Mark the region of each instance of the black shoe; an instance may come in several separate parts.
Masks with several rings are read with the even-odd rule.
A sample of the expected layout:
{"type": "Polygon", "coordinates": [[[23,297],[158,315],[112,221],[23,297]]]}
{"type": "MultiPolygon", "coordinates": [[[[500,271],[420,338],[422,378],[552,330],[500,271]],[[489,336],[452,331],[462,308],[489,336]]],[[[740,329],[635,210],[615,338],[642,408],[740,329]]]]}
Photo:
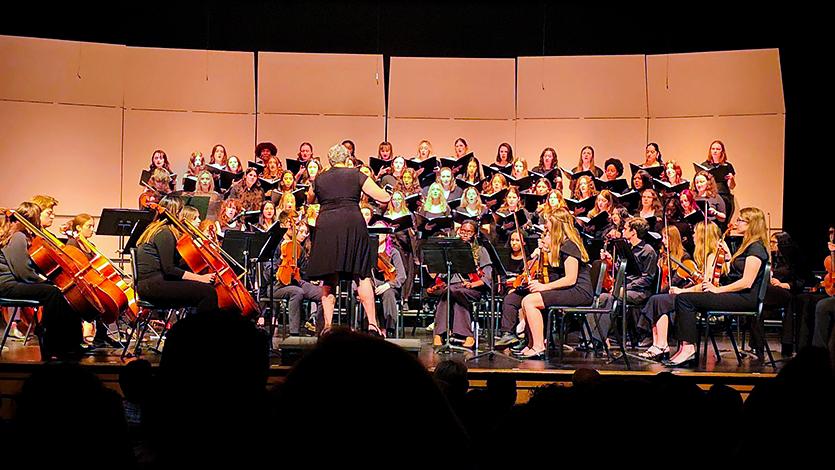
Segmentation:
{"type": "Polygon", "coordinates": [[[522,351],[526,346],[527,348],[527,343],[523,341],[520,341],[515,344],[510,347],[510,348],[513,353],[517,353],[522,351]]]}
{"type": "Polygon", "coordinates": [[[662,365],[673,368],[695,368],[696,364],[696,353],[694,352],[691,356],[683,361],[678,363],[674,363],[670,360],[666,360],[662,362],[662,365]]]}
{"type": "Polygon", "coordinates": [[[781,356],[786,357],[791,357],[793,354],[793,344],[787,343],[782,343],[781,346],[781,356]]]}
{"type": "Polygon", "coordinates": [[[538,353],[536,353],[532,355],[527,355],[517,354],[516,357],[523,360],[543,360],[541,361],[547,360],[547,350],[545,350],[538,353]]]}

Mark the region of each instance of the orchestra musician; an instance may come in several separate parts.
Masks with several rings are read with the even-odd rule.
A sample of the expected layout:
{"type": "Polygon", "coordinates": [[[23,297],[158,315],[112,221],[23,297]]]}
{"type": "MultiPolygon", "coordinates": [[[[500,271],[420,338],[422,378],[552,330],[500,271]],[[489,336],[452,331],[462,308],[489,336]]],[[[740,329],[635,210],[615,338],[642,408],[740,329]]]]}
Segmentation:
{"type": "MultiPolygon", "coordinates": [[[[471,220],[467,220],[462,223],[457,232],[458,237],[471,245],[475,264],[480,272],[471,277],[466,274],[453,274],[452,278],[443,286],[436,284],[437,288],[427,290],[428,294],[439,296],[435,314],[433,346],[442,346],[447,327],[447,288],[452,302],[450,318],[452,334],[464,339],[463,344],[464,348],[472,348],[476,345],[471,323],[472,303],[480,298],[482,294],[490,289],[492,270],[491,260],[486,249],[478,243],[476,236],[478,229],[475,222],[471,220]]],[[[439,274],[433,273],[437,279],[439,274]]]]}
{"type": "Polygon", "coordinates": [[[736,280],[726,285],[716,286],[708,276],[701,284],[702,292],[683,293],[676,296],[675,302],[677,335],[680,343],[678,351],[664,364],[674,367],[695,366],[696,349],[695,344],[697,334],[696,319],[697,311],[716,310],[728,311],[741,310],[755,310],[759,287],[763,281],[765,264],[769,260],[768,243],[768,232],[764,214],[759,208],[748,207],[741,210],[736,227],[737,231],[743,234],[743,242],[730,260],[730,278],[736,280]]]}
{"type": "Polygon", "coordinates": [[[215,232],[218,237],[222,239],[227,231],[234,230],[245,230],[245,223],[241,220],[233,220],[241,211],[241,207],[239,201],[235,199],[227,199],[222,203],[218,219],[215,224],[216,226],[215,232]]]}
{"type": "MultiPolygon", "coordinates": [[[[72,246],[78,249],[90,260],[95,256],[95,252],[90,249],[86,244],[82,243],[77,239],[79,235],[88,240],[93,236],[95,226],[95,222],[92,216],[85,213],[79,214],[62,227],[62,231],[67,237],[67,246],[72,246]]],[[[91,322],[82,320],[82,337],[85,344],[91,346],[98,337],[100,329],[99,320],[91,322]]]]}
{"type": "MultiPolygon", "coordinates": [[[[81,316],[72,308],[59,289],[35,269],[29,255],[29,249],[35,235],[31,233],[19,222],[11,217],[6,217],[0,228],[0,296],[11,299],[39,300],[43,307],[43,314],[40,325],[41,331],[36,331],[40,339],[40,348],[42,360],[48,360],[53,357],[64,358],[75,356],[81,352],[82,337],[81,316]]],[[[30,202],[23,202],[16,208],[16,217],[24,217],[29,223],[37,228],[41,228],[41,209],[37,204],[30,202]]]]}
{"type": "MultiPolygon", "coordinates": [[[[377,262],[372,268],[372,276],[375,296],[380,298],[386,325],[382,332],[384,337],[394,336],[396,332],[397,318],[399,310],[398,299],[400,289],[406,280],[407,275],[405,266],[399,251],[395,246],[393,235],[382,235],[378,237],[377,256],[377,262]]],[[[385,225],[381,222],[377,225],[385,225]]]]}
{"type": "Polygon", "coordinates": [[[317,307],[317,317],[316,324],[321,324],[323,319],[322,314],[323,310],[322,301],[323,290],[321,286],[309,282],[306,278],[306,270],[309,259],[309,242],[308,244],[309,229],[306,223],[302,222],[296,223],[294,215],[296,211],[283,211],[279,217],[279,222],[285,227],[295,224],[295,243],[293,243],[293,230],[286,230],[279,249],[281,254],[280,265],[286,267],[294,263],[299,271],[299,277],[288,276],[289,284],[283,284],[282,276],[277,270],[273,294],[276,299],[288,299],[289,329],[290,336],[299,336],[301,332],[301,320],[302,304],[305,299],[315,303],[317,307]],[[291,260],[294,249],[297,259],[291,260]]]}

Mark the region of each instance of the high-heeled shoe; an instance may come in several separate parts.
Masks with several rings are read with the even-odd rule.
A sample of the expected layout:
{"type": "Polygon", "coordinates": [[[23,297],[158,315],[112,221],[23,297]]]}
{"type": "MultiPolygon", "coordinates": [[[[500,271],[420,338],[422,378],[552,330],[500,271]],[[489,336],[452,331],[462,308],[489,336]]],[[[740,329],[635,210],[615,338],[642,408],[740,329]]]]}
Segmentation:
{"type": "Polygon", "coordinates": [[[696,353],[694,352],[686,359],[682,361],[674,362],[668,359],[663,361],[662,364],[667,367],[678,368],[694,368],[696,365],[696,353]]]}
{"type": "Polygon", "coordinates": [[[638,355],[642,358],[653,361],[658,361],[662,362],[670,359],[670,353],[669,345],[663,349],[653,345],[649,348],[643,352],[638,355]]]}
{"type": "MultiPolygon", "coordinates": [[[[547,360],[547,349],[537,352],[532,353],[534,354],[526,354],[523,352],[514,355],[519,359],[526,360],[547,360]]],[[[529,351],[533,351],[531,348],[529,351]]]]}

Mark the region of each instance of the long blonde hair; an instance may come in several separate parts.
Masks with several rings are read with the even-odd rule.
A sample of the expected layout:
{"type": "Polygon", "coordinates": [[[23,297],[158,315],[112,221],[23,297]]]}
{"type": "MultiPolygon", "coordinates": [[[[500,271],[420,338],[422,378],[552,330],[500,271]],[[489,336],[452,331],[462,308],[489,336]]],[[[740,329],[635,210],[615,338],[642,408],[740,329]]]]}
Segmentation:
{"type": "MultiPolygon", "coordinates": [[[[29,231],[20,223],[10,217],[6,216],[2,224],[0,224],[0,248],[4,247],[8,244],[9,240],[14,233],[21,231],[27,235],[27,238],[31,237],[29,231]]],[[[22,202],[15,211],[17,215],[25,218],[33,225],[38,228],[41,228],[40,217],[42,209],[39,205],[33,202],[22,202]]]]}
{"type": "MultiPolygon", "coordinates": [[[[179,231],[170,224],[166,216],[159,214],[156,218],[145,230],[137,242],[137,246],[152,241],[156,234],[165,227],[169,227],[177,239],[179,236],[179,231]]],[[[175,217],[179,218],[184,206],[182,199],[178,197],[164,197],[159,203],[165,210],[175,217]]]]}
{"type": "Polygon", "coordinates": [[[739,218],[747,221],[748,227],[744,235],[742,243],[737,251],[735,252],[730,261],[731,263],[744,252],[749,246],[758,241],[762,242],[764,247],[770,258],[770,253],[768,249],[769,245],[769,240],[768,229],[764,213],[759,208],[751,207],[747,207],[740,210],[739,218]]]}
{"type": "Polygon", "coordinates": [[[685,252],[682,242],[680,232],[677,227],[673,225],[669,225],[664,230],[667,240],[667,247],[671,255],[675,258],[681,261],[685,252]]]}
{"type": "Polygon", "coordinates": [[[589,261],[589,256],[583,244],[581,237],[574,224],[574,218],[566,208],[561,208],[554,211],[551,215],[548,220],[550,235],[550,265],[556,267],[560,266],[560,260],[559,251],[566,239],[574,243],[578,248],[581,254],[581,259],[584,263],[589,261]]]}
{"type": "Polygon", "coordinates": [[[694,261],[699,269],[704,272],[705,268],[704,264],[705,256],[716,255],[719,240],[721,236],[720,230],[716,224],[712,222],[708,222],[706,232],[704,222],[698,222],[693,229],[695,246],[694,253],[694,261]]]}
{"type": "Polygon", "coordinates": [[[442,212],[446,212],[448,208],[446,197],[445,197],[443,192],[443,188],[441,184],[436,182],[437,183],[432,183],[427,191],[427,193],[423,207],[424,211],[429,211],[432,206],[431,194],[434,188],[438,187],[437,188],[440,192],[440,196],[442,212]]]}

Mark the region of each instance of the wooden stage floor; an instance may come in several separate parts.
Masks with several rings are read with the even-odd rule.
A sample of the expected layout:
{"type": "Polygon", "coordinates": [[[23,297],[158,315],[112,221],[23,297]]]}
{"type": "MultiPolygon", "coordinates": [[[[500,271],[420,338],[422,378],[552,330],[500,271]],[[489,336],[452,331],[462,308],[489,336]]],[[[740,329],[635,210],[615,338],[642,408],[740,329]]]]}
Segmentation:
{"type": "MultiPolygon", "coordinates": [[[[413,336],[411,328],[406,328],[407,339],[411,339],[419,360],[430,370],[446,358],[464,361],[468,366],[471,386],[477,388],[486,386],[486,381],[491,375],[500,374],[516,379],[520,401],[526,401],[530,391],[539,386],[550,383],[570,385],[573,372],[581,367],[595,369],[605,376],[644,377],[667,371],[687,378],[706,388],[718,382],[739,389],[745,397],[753,386],[776,376],[776,370],[747,353],[741,365],[737,364],[728,338],[717,338],[722,360],[717,362],[711,348],[706,359],[702,358],[698,367],[693,369],[669,369],[660,364],[630,357],[630,370],[620,360],[610,364],[605,358],[597,358],[591,353],[566,350],[561,364],[556,356],[548,361],[514,361],[501,353],[475,358],[473,353],[460,353],[438,354],[433,351],[430,333],[419,328],[413,336]]],[[[21,340],[10,340],[0,359],[0,398],[14,396],[25,379],[42,364],[36,339],[24,347],[21,340]]],[[[135,358],[120,359],[121,350],[102,347],[78,362],[98,375],[107,386],[118,389],[118,376],[121,367],[135,358]]],[[[281,382],[291,368],[288,360],[292,355],[282,350],[283,341],[279,338],[274,338],[275,353],[271,360],[269,379],[271,383],[281,382]]],[[[161,358],[158,353],[145,349],[140,356],[156,366],[161,358]]],[[[780,361],[779,339],[769,336],[769,342],[776,360],[780,361]]],[[[143,343],[147,349],[156,345],[156,339],[149,335],[143,343]]],[[[217,344],[207,343],[207,360],[211,360],[211,348],[217,344]]],[[[311,338],[305,341],[310,348],[315,339],[311,338]]],[[[784,362],[777,362],[778,371],[784,362]]],[[[223,354],[222,346],[217,354],[223,354]]],[[[632,354],[640,350],[628,350],[632,354]]],[[[295,353],[304,353],[297,349],[295,353]]]]}

